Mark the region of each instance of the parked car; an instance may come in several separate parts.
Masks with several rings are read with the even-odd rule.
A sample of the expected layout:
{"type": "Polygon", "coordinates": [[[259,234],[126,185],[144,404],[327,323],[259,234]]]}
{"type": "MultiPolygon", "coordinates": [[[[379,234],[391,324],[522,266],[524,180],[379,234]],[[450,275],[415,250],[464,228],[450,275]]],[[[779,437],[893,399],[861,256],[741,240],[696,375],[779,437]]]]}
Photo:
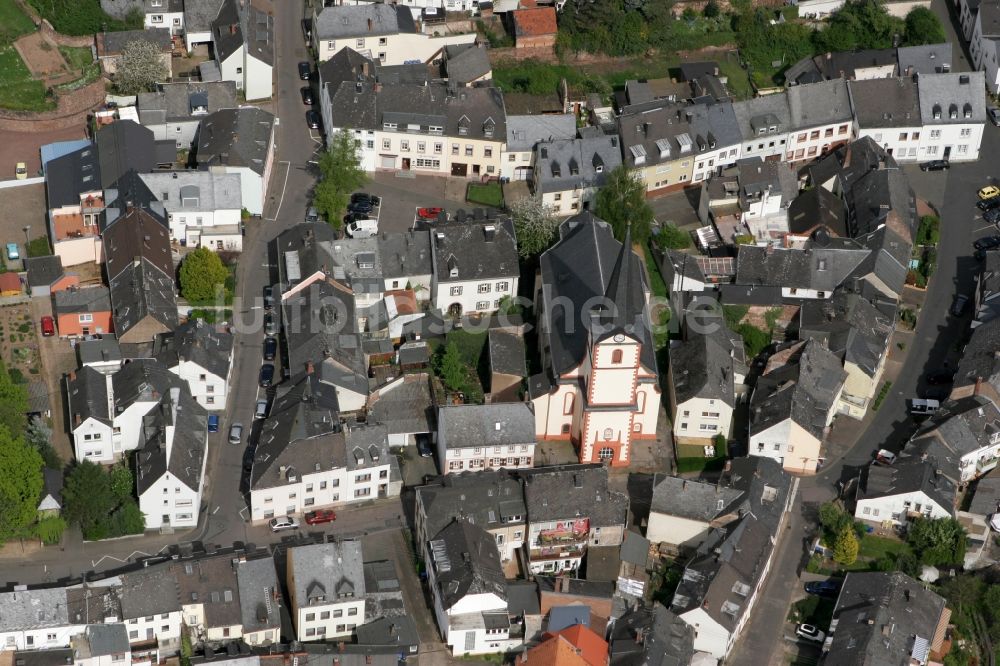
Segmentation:
{"type": "Polygon", "coordinates": [[[980,200],[976,202],[976,206],[982,211],[987,211],[996,208],[1000,207],[1000,197],[995,197],[990,199],[980,200]]]}
{"type": "Polygon", "coordinates": [[[242,440],[243,425],[237,422],[232,424],[229,431],[228,441],[232,444],[239,444],[242,440]]]}
{"type": "Polygon", "coordinates": [[[954,316],[959,317],[963,315],[969,302],[969,298],[963,294],[956,295],[956,296],[950,309],[950,313],[954,316]]]}
{"type": "Polygon", "coordinates": [[[823,643],[825,639],[825,633],[814,626],[809,624],[800,624],[796,631],[796,635],[799,637],[812,642],[823,643]]]}
{"type": "Polygon", "coordinates": [[[997,197],[1000,193],[1000,188],[994,185],[990,185],[979,189],[978,194],[979,198],[983,200],[992,198],[997,197]]]}
{"type": "Polygon", "coordinates": [[[1000,220],[1000,207],[994,207],[985,211],[983,215],[983,219],[988,223],[993,224],[997,224],[1000,220]]]}
{"type": "Polygon", "coordinates": [[[255,411],[254,418],[259,419],[266,418],[268,409],[268,402],[265,398],[257,401],[255,411]]]}
{"type": "Polygon", "coordinates": [[[303,61],[298,63],[298,69],[299,75],[301,80],[309,80],[311,76],[311,64],[307,61],[303,61]]]}
{"type": "Polygon", "coordinates": [[[314,104],[314,100],[313,93],[311,87],[307,86],[301,89],[301,95],[303,103],[310,106],[314,104]]]}
{"type": "Polygon", "coordinates": [[[311,110],[306,112],[306,118],[307,126],[311,129],[319,129],[321,125],[321,116],[315,111],[311,110]]]}
{"type": "Polygon", "coordinates": [[[27,179],[27,170],[25,162],[17,162],[15,169],[15,176],[17,180],[22,180],[27,179]]]}
{"type": "Polygon", "coordinates": [[[20,259],[19,249],[16,243],[6,243],[6,251],[7,259],[14,261],[20,259]]]}
{"type": "Polygon", "coordinates": [[[988,107],[988,116],[991,122],[996,126],[1000,127],[1000,110],[996,107],[988,107]]]}
{"type": "Polygon", "coordinates": [[[416,434],[416,444],[418,452],[421,457],[433,457],[433,450],[430,434],[416,434]]]}
{"type": "Polygon", "coordinates": [[[838,596],[841,586],[841,582],[836,580],[827,580],[825,581],[813,581],[805,584],[805,591],[809,594],[826,597],[835,598],[838,596]]]}
{"type": "Polygon", "coordinates": [[[937,399],[916,398],[911,400],[910,413],[916,415],[932,415],[940,408],[940,403],[937,399]]]}
{"type": "Polygon", "coordinates": [[[360,192],[351,194],[351,203],[362,201],[367,201],[375,205],[380,205],[380,199],[378,196],[368,193],[360,192]]]}
{"type": "Polygon", "coordinates": [[[975,249],[980,250],[988,250],[1000,247],[1000,236],[992,235],[994,236],[987,236],[976,240],[973,244],[975,249]]]}
{"type": "Polygon", "coordinates": [[[266,363],[261,366],[259,374],[259,386],[266,389],[272,385],[274,376],[274,364],[266,363]]]}
{"type": "Polygon", "coordinates": [[[347,207],[348,212],[353,213],[367,215],[374,209],[374,204],[368,200],[358,200],[360,201],[351,202],[347,207]]]}
{"type": "Polygon", "coordinates": [[[940,160],[933,160],[919,164],[922,171],[944,171],[949,169],[950,165],[948,160],[944,159],[940,160]]]}
{"type": "Polygon", "coordinates": [[[264,318],[264,328],[266,336],[273,336],[277,334],[277,324],[274,317],[273,313],[267,312],[264,318]]]}
{"type": "Polygon", "coordinates": [[[266,361],[272,361],[275,359],[277,351],[277,339],[273,337],[266,337],[264,341],[263,350],[263,359],[266,361]]]}
{"type": "Polygon", "coordinates": [[[47,315],[42,317],[40,322],[42,335],[44,337],[53,337],[56,333],[55,326],[53,317],[47,315]]]}
{"type": "Polygon", "coordinates": [[[898,459],[896,454],[886,449],[879,449],[875,455],[875,460],[882,464],[891,466],[898,459]]]}
{"type": "Polygon", "coordinates": [[[269,524],[272,531],[276,532],[293,529],[299,529],[299,522],[292,516],[288,515],[288,516],[272,518],[269,524]]]}
{"type": "Polygon", "coordinates": [[[378,220],[371,218],[361,217],[363,218],[357,218],[347,225],[345,229],[347,235],[353,238],[366,238],[374,236],[378,233],[378,220]]]}
{"type": "Polygon", "coordinates": [[[266,285],[263,289],[263,302],[265,309],[269,310],[273,309],[274,304],[274,300],[273,285],[266,285]]]}
{"type": "Polygon", "coordinates": [[[317,525],[332,522],[336,520],[336,515],[334,511],[330,509],[320,509],[309,512],[305,514],[305,522],[310,525],[317,525]]]}
{"type": "Polygon", "coordinates": [[[208,417],[208,432],[213,433],[218,432],[219,428],[219,416],[216,414],[210,414],[208,417]]]}
{"type": "Polygon", "coordinates": [[[936,372],[929,374],[926,378],[927,385],[943,385],[952,383],[953,379],[953,374],[941,371],[942,372],[936,372]]]}
{"type": "Polygon", "coordinates": [[[314,206],[310,206],[307,211],[305,219],[305,222],[310,223],[318,222],[320,218],[317,210],[314,206]]]}
{"type": "Polygon", "coordinates": [[[417,212],[418,217],[424,220],[436,220],[441,212],[443,212],[443,208],[439,207],[426,207],[422,208],[419,208],[417,212]]]}

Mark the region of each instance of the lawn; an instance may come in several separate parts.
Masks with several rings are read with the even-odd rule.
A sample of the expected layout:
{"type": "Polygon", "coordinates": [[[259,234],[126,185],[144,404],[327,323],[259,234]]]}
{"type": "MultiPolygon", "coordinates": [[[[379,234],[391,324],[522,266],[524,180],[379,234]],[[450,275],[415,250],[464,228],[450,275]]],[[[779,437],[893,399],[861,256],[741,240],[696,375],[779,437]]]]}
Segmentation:
{"type": "Polygon", "coordinates": [[[82,70],[94,62],[92,52],[90,47],[76,47],[60,46],[59,50],[72,70],[82,70]]]}
{"type": "Polygon", "coordinates": [[[719,471],[724,467],[727,457],[727,444],[716,445],[715,456],[710,458],[704,456],[704,449],[702,445],[683,444],[675,443],[675,450],[678,473],[709,471],[719,471]]]}
{"type": "Polygon", "coordinates": [[[832,620],[836,600],[810,595],[794,603],[789,614],[789,620],[795,623],[806,623],[817,627],[823,631],[827,631],[832,620]]]}
{"type": "Polygon", "coordinates": [[[752,98],[754,94],[747,72],[739,63],[735,55],[730,54],[726,57],[720,58],[717,62],[719,63],[720,73],[728,79],[726,85],[735,100],[743,100],[752,98]]]}
{"type": "Polygon", "coordinates": [[[860,543],[859,558],[869,558],[872,560],[877,560],[886,555],[892,555],[897,558],[900,554],[912,552],[909,545],[902,541],[868,534],[864,536],[860,543]]]}
{"type": "Polygon", "coordinates": [[[467,191],[466,198],[468,202],[481,204],[497,208],[502,207],[503,201],[501,185],[497,182],[493,182],[484,184],[469,183],[467,191]]]}
{"type": "Polygon", "coordinates": [[[2,30],[0,30],[0,43],[11,43],[19,36],[33,32],[36,29],[29,17],[23,13],[13,0],[0,0],[0,26],[2,26],[2,30]]]}
{"type": "Polygon", "coordinates": [[[27,257],[32,258],[52,255],[52,253],[47,236],[41,236],[32,240],[27,244],[26,249],[27,257]]]}
{"type": "Polygon", "coordinates": [[[99,0],[27,0],[43,18],[47,19],[58,32],[68,35],[82,36],[104,31],[118,31],[142,28],[144,18],[141,11],[134,13],[125,21],[118,20],[105,13],[101,8],[99,0]]]}
{"type": "Polygon", "coordinates": [[[31,74],[15,49],[11,46],[0,47],[0,107],[18,111],[44,111],[54,108],[54,103],[46,97],[46,90],[44,84],[31,78],[31,74]]]}

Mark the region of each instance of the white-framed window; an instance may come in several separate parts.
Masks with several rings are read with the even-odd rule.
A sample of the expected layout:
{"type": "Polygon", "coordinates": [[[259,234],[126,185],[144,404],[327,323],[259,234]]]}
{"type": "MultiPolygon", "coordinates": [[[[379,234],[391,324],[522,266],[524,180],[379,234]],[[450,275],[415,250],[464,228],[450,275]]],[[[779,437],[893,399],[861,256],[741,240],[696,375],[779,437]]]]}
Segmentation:
{"type": "Polygon", "coordinates": [[[501,281],[496,284],[496,292],[507,292],[509,289],[509,281],[501,281]]]}
{"type": "Polygon", "coordinates": [[[422,142],[422,141],[417,143],[417,152],[420,153],[425,153],[426,151],[426,146],[425,142],[422,142]]]}
{"type": "Polygon", "coordinates": [[[941,130],[935,129],[930,131],[930,138],[933,139],[939,139],[941,136],[941,130]]]}
{"type": "Polygon", "coordinates": [[[413,162],[414,168],[440,169],[440,160],[436,159],[416,158],[413,162]]]}
{"type": "Polygon", "coordinates": [[[382,142],[382,149],[385,150],[390,150],[391,148],[391,140],[389,139],[383,139],[382,142]]]}
{"type": "Polygon", "coordinates": [[[365,44],[365,39],[363,38],[360,38],[356,39],[356,47],[359,49],[363,49],[365,44]]]}
{"type": "Polygon", "coordinates": [[[962,128],[960,131],[960,136],[964,138],[967,137],[971,136],[971,129],[969,128],[962,128]]]}
{"type": "Polygon", "coordinates": [[[490,301],[478,301],[476,305],[476,309],[479,310],[485,310],[489,309],[490,305],[490,301]]]}
{"type": "Polygon", "coordinates": [[[150,22],[153,24],[158,24],[163,22],[163,16],[161,15],[152,15],[150,18],[150,22]]]}
{"type": "Polygon", "coordinates": [[[486,283],[478,285],[478,293],[482,294],[491,292],[491,286],[489,283],[486,283]]]}
{"type": "Polygon", "coordinates": [[[453,296],[458,296],[462,295],[463,287],[461,286],[454,286],[450,288],[450,295],[453,296]]]}
{"type": "Polygon", "coordinates": [[[409,146],[409,142],[406,140],[401,140],[400,145],[400,150],[403,152],[409,152],[410,148],[409,146]]]}
{"type": "Polygon", "coordinates": [[[960,154],[967,154],[968,150],[968,145],[962,144],[958,146],[957,152],[960,154]]]}
{"type": "Polygon", "coordinates": [[[79,316],[79,323],[89,323],[93,322],[93,315],[90,313],[80,313],[79,316]]]}

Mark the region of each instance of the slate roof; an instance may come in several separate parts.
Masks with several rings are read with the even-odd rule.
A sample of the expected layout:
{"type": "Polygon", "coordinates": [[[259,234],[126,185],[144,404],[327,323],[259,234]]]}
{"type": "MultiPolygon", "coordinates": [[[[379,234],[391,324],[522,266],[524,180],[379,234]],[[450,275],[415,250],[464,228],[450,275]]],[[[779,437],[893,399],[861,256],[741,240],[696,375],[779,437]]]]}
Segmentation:
{"type": "Polygon", "coordinates": [[[210,32],[213,21],[218,15],[224,0],[184,0],[184,28],[186,32],[210,32]]]}
{"type": "Polygon", "coordinates": [[[0,593],[0,624],[6,632],[32,630],[69,625],[67,607],[67,594],[65,588],[54,588],[52,589],[35,589],[0,593]]]}
{"type": "Polygon", "coordinates": [[[75,428],[78,424],[77,419],[81,423],[89,418],[93,418],[109,426],[114,416],[109,411],[108,389],[107,376],[90,367],[83,367],[75,372],[75,376],[71,373],[68,382],[68,396],[72,412],[71,416],[72,422],[71,427],[75,428]]]}
{"type": "Polygon", "coordinates": [[[1000,512],[1000,475],[996,474],[991,474],[978,480],[975,489],[973,497],[967,511],[972,514],[988,517],[993,514],[1000,512]]]}
{"type": "Polygon", "coordinates": [[[274,36],[273,17],[270,12],[250,0],[244,21],[245,41],[248,55],[268,65],[273,65],[274,59],[274,36]]]}
{"type": "Polygon", "coordinates": [[[861,80],[848,82],[848,88],[856,117],[861,128],[921,127],[918,86],[914,78],[904,77],[861,80]]]}
{"type": "Polygon", "coordinates": [[[953,52],[953,46],[951,41],[937,44],[929,44],[901,47],[897,48],[898,66],[898,71],[901,76],[911,76],[915,74],[921,74],[944,73],[950,71],[953,52]]]}
{"type": "Polygon", "coordinates": [[[721,73],[718,63],[714,61],[699,61],[697,62],[689,62],[681,63],[678,67],[679,77],[681,81],[691,81],[699,77],[709,75],[717,76],[721,73]]]}
{"type": "Polygon", "coordinates": [[[480,527],[469,522],[456,520],[452,522],[431,538],[428,546],[431,556],[430,565],[434,567],[434,578],[444,610],[450,609],[468,595],[483,594],[493,594],[503,600],[507,598],[506,581],[501,565],[499,552],[494,538],[480,527]]]}
{"type": "Polygon", "coordinates": [[[862,49],[854,51],[836,51],[818,55],[813,58],[814,63],[821,74],[826,80],[839,79],[854,79],[857,75],[857,70],[874,67],[880,68],[897,63],[897,51],[893,48],[885,49],[862,49]]]}
{"type": "Polygon", "coordinates": [[[557,139],[573,139],[576,135],[576,122],[573,114],[539,115],[511,115],[506,117],[507,135],[507,152],[524,152],[531,151],[537,143],[557,139]]]}
{"type": "Polygon", "coordinates": [[[735,405],[735,373],[745,374],[745,351],[742,338],[727,327],[721,317],[710,318],[703,316],[697,318],[702,322],[701,331],[690,329],[686,340],[671,348],[669,363],[676,403],[680,405],[693,398],[716,399],[731,407],[735,405]]]}
{"type": "Polygon", "coordinates": [[[121,590],[119,585],[104,586],[83,584],[81,586],[67,589],[68,616],[71,622],[78,624],[92,624],[112,618],[120,621],[123,617],[120,600],[121,590]]]}
{"type": "Polygon", "coordinates": [[[733,103],[734,111],[743,141],[747,141],[761,137],[772,136],[785,133],[792,129],[792,120],[790,108],[787,96],[783,94],[775,94],[758,97],[733,103]]]}
{"type": "Polygon", "coordinates": [[[821,442],[825,438],[827,418],[839,397],[848,375],[839,358],[816,340],[810,339],[797,346],[794,360],[777,369],[771,370],[759,378],[750,403],[751,417],[750,432],[752,436],[790,419],[821,442]]]}
{"type": "Polygon", "coordinates": [[[143,258],[140,262],[129,265],[110,281],[110,292],[115,333],[121,338],[147,317],[153,318],[166,330],[172,330],[177,326],[178,318],[176,299],[173,279],[160,271],[147,259],[143,258]]]}
{"type": "Polygon", "coordinates": [[[334,599],[342,597],[364,598],[366,592],[362,561],[362,546],[359,540],[345,540],[337,542],[301,546],[289,549],[289,574],[294,573],[294,588],[293,597],[297,606],[303,608],[317,604],[328,604],[334,599]]]}
{"type": "Polygon", "coordinates": [[[400,7],[379,3],[372,3],[352,6],[338,6],[324,7],[316,16],[313,22],[313,34],[320,40],[334,40],[357,37],[367,37],[405,33],[415,33],[416,29],[409,8],[404,6],[400,7]]]}
{"type": "Polygon", "coordinates": [[[549,35],[557,33],[556,16],[555,7],[537,7],[535,8],[519,9],[511,12],[515,37],[531,37],[549,35]]]}
{"type": "Polygon", "coordinates": [[[359,642],[370,644],[405,644],[414,637],[410,635],[401,635],[415,629],[408,617],[403,598],[401,585],[393,560],[379,560],[364,563],[363,568],[366,595],[365,606],[365,618],[369,623],[376,618],[385,618],[385,623],[373,623],[366,626],[364,640],[359,638],[359,642]],[[405,627],[399,624],[405,619],[405,627]]]}
{"type": "Polygon", "coordinates": [[[726,486],[720,483],[716,484],[657,474],[653,478],[653,491],[650,512],[683,518],[707,523],[734,511],[737,502],[743,499],[743,492],[726,486]]]}
{"type": "Polygon", "coordinates": [[[611,666],[688,666],[694,654],[694,628],[682,620],[660,603],[654,603],[629,610],[615,621],[611,632],[609,650],[611,666]]]}
{"type": "Polygon", "coordinates": [[[78,659],[127,654],[130,650],[129,640],[126,625],[119,623],[113,624],[91,624],[87,626],[83,635],[77,638],[85,640],[85,649],[79,649],[78,659]]]}
{"type": "Polygon", "coordinates": [[[624,527],[627,520],[629,500],[626,495],[609,489],[607,468],[599,466],[580,465],[556,468],[548,467],[520,471],[525,483],[525,501],[531,522],[540,522],[578,517],[589,517],[591,527],[624,527]]]}
{"type": "Polygon", "coordinates": [[[179,172],[143,174],[140,178],[161,202],[168,213],[182,213],[188,211],[205,211],[240,210],[242,206],[241,175],[234,173],[220,173],[208,171],[185,171],[179,172]]]}
{"type": "Polygon", "coordinates": [[[169,28],[154,28],[150,27],[142,30],[134,30],[100,33],[101,38],[98,43],[101,48],[98,56],[115,55],[122,54],[129,43],[137,41],[147,42],[157,47],[163,52],[169,52],[172,48],[172,40],[169,28]]]}
{"type": "Polygon", "coordinates": [[[57,648],[55,649],[25,650],[9,651],[6,661],[17,666],[72,666],[75,662],[75,651],[70,648],[57,648]]]}
{"type": "Polygon", "coordinates": [[[404,84],[383,86],[376,94],[372,85],[362,84],[358,102],[353,102],[353,96],[358,94],[354,86],[340,86],[336,100],[345,99],[345,104],[334,102],[333,107],[346,114],[344,119],[339,121],[339,126],[361,129],[378,129],[388,123],[420,125],[425,132],[430,127],[442,127],[442,136],[501,141],[506,137],[505,110],[502,91],[493,87],[453,87],[440,81],[426,84],[404,84]],[[371,119],[368,109],[372,103],[376,111],[375,117],[371,119]]]}
{"type": "Polygon", "coordinates": [[[407,650],[411,647],[418,647],[420,643],[418,632],[413,619],[408,615],[395,615],[390,617],[383,617],[356,627],[354,631],[359,645],[398,646],[407,650]]]}
{"type": "Polygon", "coordinates": [[[45,467],[43,470],[43,485],[42,498],[50,497],[61,506],[62,502],[62,498],[61,494],[63,487],[63,475],[62,471],[45,467]]]}
{"type": "Polygon", "coordinates": [[[894,666],[911,658],[925,663],[928,658],[929,644],[933,642],[943,615],[947,617],[948,613],[944,599],[903,573],[865,572],[852,572],[847,574],[834,611],[834,619],[838,621],[826,658],[827,662],[847,666],[894,666]]]}
{"type": "Polygon", "coordinates": [[[736,107],[728,102],[717,104],[685,104],[666,101],[654,101],[646,104],[634,105],[624,110],[618,120],[618,128],[621,139],[623,162],[630,167],[642,166],[670,162],[687,155],[692,156],[739,142],[740,136],[735,129],[738,118],[736,107]]]}
{"type": "Polygon", "coordinates": [[[45,175],[48,208],[53,209],[68,205],[80,205],[80,194],[99,191],[103,188],[98,153],[95,145],[89,145],[47,162],[45,175]]]}
{"type": "Polygon", "coordinates": [[[438,438],[448,449],[501,446],[535,443],[534,416],[531,406],[527,403],[514,402],[483,405],[453,405],[438,407],[438,438]]]}
{"type": "Polygon", "coordinates": [[[640,364],[655,376],[657,367],[644,307],[648,288],[639,260],[628,262],[630,275],[624,280],[616,279],[616,269],[622,256],[622,244],[615,239],[609,224],[587,212],[582,212],[566,220],[560,227],[560,241],[544,252],[540,258],[543,304],[542,316],[547,319],[543,327],[549,349],[547,361],[550,378],[557,378],[581,364],[586,358],[591,331],[589,326],[582,325],[586,307],[595,303],[592,299],[606,296],[617,305],[619,315],[634,322],[630,334],[641,342],[640,364]],[[625,302],[610,294],[613,286],[627,288],[633,292],[627,300],[637,310],[625,313],[625,302]],[[572,307],[554,306],[567,298],[572,307]]]}
{"type": "Polygon", "coordinates": [[[142,444],[136,456],[136,483],[140,496],[167,473],[196,493],[201,489],[207,446],[207,412],[191,395],[186,386],[172,387],[161,403],[142,418],[142,444]]]}
{"type": "Polygon", "coordinates": [[[856,500],[890,497],[916,492],[921,492],[934,501],[943,509],[954,515],[957,493],[955,484],[948,478],[939,474],[932,462],[915,457],[899,457],[892,466],[870,465],[863,468],[857,488],[856,500]]]}
{"type": "Polygon", "coordinates": [[[996,354],[1000,347],[1000,319],[994,319],[974,328],[958,365],[954,380],[953,388],[957,389],[976,385],[978,379],[1000,389],[1000,357],[996,354]]]}
{"type": "Polygon", "coordinates": [[[186,361],[194,362],[203,369],[225,380],[229,377],[229,372],[234,346],[234,337],[230,332],[222,331],[200,319],[192,319],[180,325],[172,332],[158,336],[153,344],[153,356],[167,368],[173,368],[186,361]]]}
{"type": "Polygon", "coordinates": [[[131,120],[119,120],[99,129],[96,134],[97,151],[99,156],[101,185],[104,188],[112,187],[117,180],[131,170],[141,173],[151,172],[156,165],[156,154],[153,131],[131,120]]]}
{"type": "Polygon", "coordinates": [[[378,238],[378,252],[382,270],[382,274],[385,279],[406,278],[414,276],[431,275],[432,271],[431,244],[431,232],[423,230],[417,230],[398,233],[382,233],[378,238]]]}
{"type": "Polygon", "coordinates": [[[823,229],[828,236],[847,237],[846,207],[842,199],[825,188],[821,187],[813,187],[802,192],[792,200],[788,208],[787,216],[789,232],[798,235],[812,235],[816,230],[823,229]]]}
{"type": "Polygon", "coordinates": [[[260,175],[264,174],[275,118],[272,114],[255,107],[244,107],[237,109],[222,109],[204,117],[198,134],[196,155],[199,166],[203,167],[217,165],[249,168],[260,175]]]}
{"type": "Polygon", "coordinates": [[[141,209],[161,224],[164,230],[169,230],[166,209],[149,188],[136,170],[130,168],[110,186],[104,189],[105,207],[98,218],[99,227],[102,234],[116,222],[127,214],[131,209],[141,209]]]}
{"type": "Polygon", "coordinates": [[[481,221],[468,220],[464,222],[436,226],[431,241],[435,275],[439,283],[473,281],[517,277],[519,273],[517,246],[513,223],[509,217],[500,217],[496,219],[481,221]]]}
{"type": "Polygon", "coordinates": [[[64,275],[64,271],[61,258],[57,255],[50,255],[41,257],[27,257],[23,259],[24,264],[27,272],[27,282],[29,287],[49,287],[64,275]]]}
{"type": "Polygon", "coordinates": [[[925,456],[935,464],[937,470],[957,482],[961,477],[960,461],[961,457],[992,445],[992,440],[1000,431],[1000,409],[990,400],[981,396],[971,396],[957,400],[950,400],[944,403],[925,428],[917,433],[905,446],[903,451],[904,455],[925,456]]]}
{"type": "Polygon", "coordinates": [[[444,66],[447,77],[451,82],[462,84],[470,83],[490,74],[492,69],[486,49],[478,45],[462,44],[445,46],[445,57],[444,66]]]}
{"type": "Polygon", "coordinates": [[[102,237],[107,275],[113,279],[140,258],[148,262],[165,276],[173,278],[174,270],[168,230],[164,225],[145,209],[133,208],[120,217],[103,231],[102,237]]]}
{"type": "Polygon", "coordinates": [[[542,193],[561,192],[569,190],[602,187],[606,182],[611,171],[621,164],[621,152],[617,135],[603,135],[589,138],[559,139],[537,143],[535,150],[535,160],[534,175],[537,186],[542,193]]]}
{"type": "Polygon", "coordinates": [[[887,317],[860,295],[838,291],[832,298],[824,301],[809,301],[802,304],[800,311],[800,339],[813,338],[825,343],[826,347],[847,362],[855,364],[870,376],[874,376],[883,356],[886,352],[893,327],[893,320],[887,317]]]}
{"type": "Polygon", "coordinates": [[[444,475],[435,483],[417,488],[417,505],[422,506],[425,517],[424,528],[427,535],[437,534],[453,520],[465,520],[487,530],[498,529],[507,525],[526,523],[526,511],[521,481],[502,470],[486,470],[477,472],[466,472],[444,475]]]}
{"type": "Polygon", "coordinates": [[[492,372],[522,377],[527,375],[524,338],[519,335],[497,329],[489,329],[488,334],[488,348],[490,368],[492,372]]]}
{"type": "Polygon", "coordinates": [[[123,574],[120,578],[121,582],[120,600],[123,620],[136,619],[148,616],[181,611],[181,602],[177,582],[166,568],[161,566],[136,572],[123,574]]]}
{"type": "Polygon", "coordinates": [[[512,617],[541,615],[538,586],[534,581],[514,580],[507,583],[508,600],[508,612],[512,617]]]}
{"type": "Polygon", "coordinates": [[[167,568],[171,576],[176,582],[177,593],[182,604],[200,604],[204,605],[205,624],[206,628],[218,628],[229,627],[240,624],[242,619],[240,604],[236,567],[230,555],[212,556],[184,562],[179,561],[168,564],[167,568]]]}
{"type": "Polygon", "coordinates": [[[840,122],[850,122],[853,118],[846,80],[841,79],[832,80],[789,87],[786,92],[790,115],[791,129],[798,130],[840,122]]]}
{"type": "Polygon", "coordinates": [[[53,313],[57,315],[80,313],[111,312],[110,292],[105,286],[79,289],[70,289],[58,291],[53,294],[53,313]]]}
{"type": "Polygon", "coordinates": [[[137,96],[137,108],[143,125],[157,124],[169,121],[194,120],[201,118],[203,114],[195,113],[195,101],[203,99],[207,104],[207,111],[206,115],[222,109],[238,107],[236,87],[235,81],[219,81],[215,82],[187,82],[159,84],[157,92],[141,93],[137,96]]]}
{"type": "Polygon", "coordinates": [[[924,74],[919,77],[919,96],[921,116],[924,125],[986,123],[985,72],[979,71],[958,73],[938,74],[924,74]]]}
{"type": "Polygon", "coordinates": [[[369,419],[373,422],[385,425],[389,433],[430,433],[434,431],[434,421],[436,412],[427,375],[417,375],[410,381],[405,381],[387,392],[383,387],[378,396],[369,407],[369,419]]]}

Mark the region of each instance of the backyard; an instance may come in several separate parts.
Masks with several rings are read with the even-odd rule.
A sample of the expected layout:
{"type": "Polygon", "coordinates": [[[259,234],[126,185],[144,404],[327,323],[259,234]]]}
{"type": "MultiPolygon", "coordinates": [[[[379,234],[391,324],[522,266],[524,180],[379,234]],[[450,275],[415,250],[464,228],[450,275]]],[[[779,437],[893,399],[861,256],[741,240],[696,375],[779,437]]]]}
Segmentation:
{"type": "Polygon", "coordinates": [[[12,379],[19,384],[38,377],[40,370],[40,359],[35,327],[31,319],[29,306],[25,305],[15,305],[0,308],[0,357],[7,368],[12,379]]]}
{"type": "MultiPolygon", "coordinates": [[[[46,88],[43,82],[33,79],[28,69],[11,43],[0,44],[0,107],[16,111],[44,111],[55,107],[46,93],[46,88]]],[[[3,3],[9,0],[0,0],[3,3]]]]}

